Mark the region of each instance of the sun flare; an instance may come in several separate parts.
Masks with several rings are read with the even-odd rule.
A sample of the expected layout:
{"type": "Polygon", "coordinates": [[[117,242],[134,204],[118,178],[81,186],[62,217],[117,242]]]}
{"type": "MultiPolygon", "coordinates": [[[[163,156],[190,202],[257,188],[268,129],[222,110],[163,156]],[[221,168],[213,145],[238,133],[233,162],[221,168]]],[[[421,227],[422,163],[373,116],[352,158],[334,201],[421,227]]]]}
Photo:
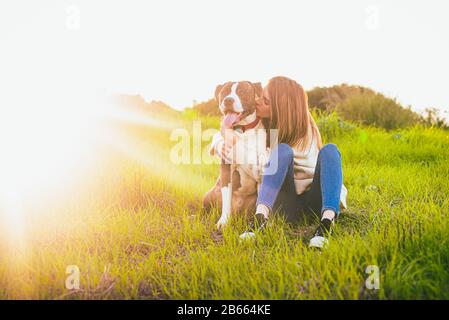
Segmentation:
{"type": "Polygon", "coordinates": [[[29,213],[26,205],[34,206],[43,202],[55,202],[59,200],[55,193],[59,190],[63,189],[75,179],[81,179],[84,171],[98,155],[96,151],[96,147],[100,141],[105,129],[104,122],[104,114],[108,107],[94,99],[85,99],[69,102],[51,102],[44,104],[40,104],[38,109],[35,104],[21,104],[11,108],[5,108],[1,109],[0,126],[0,143],[2,154],[0,161],[0,211],[4,226],[9,230],[10,237],[17,239],[23,237],[24,228],[23,223],[29,213]]]}

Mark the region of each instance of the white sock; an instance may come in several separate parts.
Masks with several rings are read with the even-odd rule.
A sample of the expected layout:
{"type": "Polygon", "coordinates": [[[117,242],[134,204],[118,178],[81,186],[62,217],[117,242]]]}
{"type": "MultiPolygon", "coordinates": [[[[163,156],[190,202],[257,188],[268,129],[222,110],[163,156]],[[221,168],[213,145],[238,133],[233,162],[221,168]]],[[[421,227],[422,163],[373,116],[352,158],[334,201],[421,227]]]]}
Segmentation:
{"type": "Polygon", "coordinates": [[[333,221],[335,217],[335,212],[333,210],[327,209],[329,210],[325,210],[322,215],[321,221],[325,219],[330,219],[328,220],[333,221]]]}
{"type": "Polygon", "coordinates": [[[256,209],[256,214],[263,214],[266,219],[268,219],[269,214],[270,210],[269,209],[266,205],[262,204],[259,204],[256,209]]]}

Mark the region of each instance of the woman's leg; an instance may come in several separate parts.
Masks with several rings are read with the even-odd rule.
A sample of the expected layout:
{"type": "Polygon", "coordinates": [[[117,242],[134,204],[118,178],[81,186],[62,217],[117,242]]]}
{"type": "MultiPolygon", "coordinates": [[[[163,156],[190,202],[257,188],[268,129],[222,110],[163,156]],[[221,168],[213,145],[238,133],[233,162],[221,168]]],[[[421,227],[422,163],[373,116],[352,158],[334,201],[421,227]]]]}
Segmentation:
{"type": "Polygon", "coordinates": [[[316,248],[323,248],[328,242],[328,238],[332,230],[333,219],[339,214],[340,197],[342,185],[342,174],[341,155],[335,144],[327,144],[320,150],[315,170],[314,177],[311,188],[305,195],[307,207],[321,218],[319,225],[310,241],[309,246],[316,248]]]}
{"type": "Polygon", "coordinates": [[[297,219],[297,205],[296,201],[297,197],[294,181],[294,154],[292,149],[288,144],[280,143],[272,151],[270,155],[269,161],[265,167],[275,167],[274,174],[265,174],[262,178],[262,182],[260,187],[256,204],[258,209],[260,205],[264,205],[268,208],[270,212],[279,212],[280,214],[285,215],[287,221],[292,222],[297,219]]]}
{"type": "Polygon", "coordinates": [[[339,213],[340,203],[340,197],[342,185],[342,170],[341,155],[336,145],[334,144],[326,144],[320,151],[318,157],[313,180],[311,187],[306,193],[305,195],[307,206],[316,214],[321,218],[324,211],[328,210],[332,210],[336,217],[339,213]]]}
{"type": "Polygon", "coordinates": [[[240,239],[252,239],[255,235],[255,231],[263,229],[268,221],[268,214],[271,212],[277,212],[286,216],[287,221],[292,222],[295,220],[296,212],[296,200],[297,196],[294,183],[293,161],[294,157],[292,148],[286,144],[278,144],[272,151],[268,162],[265,167],[274,170],[273,175],[266,172],[263,176],[256,203],[256,212],[254,220],[246,231],[240,235],[240,239]]]}

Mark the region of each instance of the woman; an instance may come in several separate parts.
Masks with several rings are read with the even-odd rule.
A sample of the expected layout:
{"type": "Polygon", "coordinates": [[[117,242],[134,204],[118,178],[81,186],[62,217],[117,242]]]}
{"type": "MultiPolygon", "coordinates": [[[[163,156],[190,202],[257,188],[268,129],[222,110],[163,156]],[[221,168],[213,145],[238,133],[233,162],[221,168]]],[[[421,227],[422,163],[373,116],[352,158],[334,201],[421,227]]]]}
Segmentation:
{"type": "MultiPolygon", "coordinates": [[[[285,77],[273,77],[263,91],[263,95],[256,103],[257,116],[263,119],[270,129],[277,129],[277,144],[271,151],[265,169],[273,165],[278,168],[272,172],[264,171],[258,195],[254,220],[249,229],[240,236],[243,239],[253,238],[257,231],[263,230],[272,214],[277,212],[285,216],[288,222],[293,222],[297,220],[301,212],[319,215],[320,223],[310,242],[310,246],[321,248],[328,242],[327,238],[330,234],[333,222],[340,212],[340,205],[346,209],[346,197],[347,191],[342,182],[342,168],[340,152],[335,144],[322,145],[321,137],[317,126],[309,111],[306,93],[302,87],[295,81],[285,77]]],[[[231,150],[227,149],[218,153],[226,155],[231,150]]]]}

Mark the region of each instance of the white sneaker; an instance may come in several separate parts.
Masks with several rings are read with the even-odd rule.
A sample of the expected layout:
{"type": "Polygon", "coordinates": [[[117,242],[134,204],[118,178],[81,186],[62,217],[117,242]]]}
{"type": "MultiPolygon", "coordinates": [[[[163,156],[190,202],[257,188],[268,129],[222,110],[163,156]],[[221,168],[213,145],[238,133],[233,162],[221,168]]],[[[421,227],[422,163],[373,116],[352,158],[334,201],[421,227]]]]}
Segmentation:
{"type": "Polygon", "coordinates": [[[246,231],[239,236],[240,240],[245,240],[243,241],[254,239],[256,235],[255,234],[254,232],[250,231],[246,231]]]}
{"type": "Polygon", "coordinates": [[[320,223],[314,234],[314,235],[310,241],[309,246],[309,247],[321,249],[328,245],[329,240],[328,239],[328,238],[331,234],[333,221],[332,221],[328,219],[323,219],[320,223]]]}
{"type": "Polygon", "coordinates": [[[256,214],[253,221],[245,232],[241,234],[239,238],[243,240],[251,239],[255,238],[255,232],[257,231],[259,232],[266,228],[268,220],[263,214],[256,214]]]}

